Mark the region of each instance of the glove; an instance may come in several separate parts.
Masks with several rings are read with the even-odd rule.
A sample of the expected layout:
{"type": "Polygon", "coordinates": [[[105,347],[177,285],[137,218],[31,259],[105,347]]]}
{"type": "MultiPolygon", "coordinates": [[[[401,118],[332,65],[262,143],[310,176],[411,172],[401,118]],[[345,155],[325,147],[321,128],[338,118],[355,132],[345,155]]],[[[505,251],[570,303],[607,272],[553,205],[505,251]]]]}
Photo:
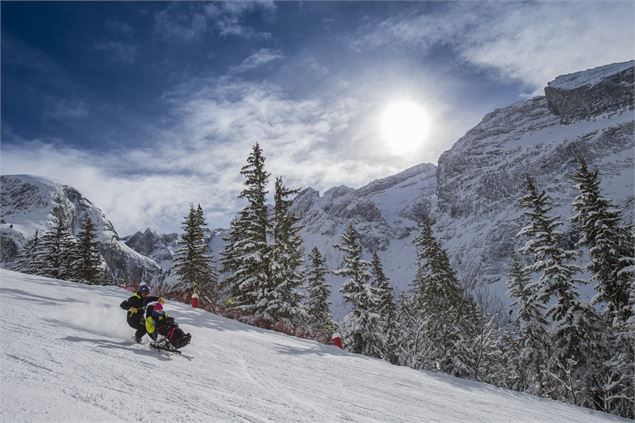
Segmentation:
{"type": "Polygon", "coordinates": [[[138,310],[136,310],[138,309],[134,307],[130,307],[129,310],[130,313],[132,314],[136,314],[138,310]]]}
{"type": "Polygon", "coordinates": [[[164,304],[165,304],[165,299],[161,297],[160,297],[158,301],[159,303],[164,304]]]}

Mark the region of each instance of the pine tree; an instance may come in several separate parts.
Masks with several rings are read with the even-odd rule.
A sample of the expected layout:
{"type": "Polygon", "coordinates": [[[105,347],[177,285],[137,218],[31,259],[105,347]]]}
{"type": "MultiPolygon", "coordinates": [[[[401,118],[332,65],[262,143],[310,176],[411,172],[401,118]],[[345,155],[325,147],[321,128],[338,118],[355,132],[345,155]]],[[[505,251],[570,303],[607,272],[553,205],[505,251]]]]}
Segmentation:
{"type": "Polygon", "coordinates": [[[499,361],[502,354],[500,347],[501,337],[496,315],[487,315],[477,303],[472,299],[466,298],[464,302],[462,313],[461,326],[459,347],[462,347],[461,355],[463,354],[469,371],[468,376],[473,379],[479,381],[489,382],[493,381],[496,364],[499,361]]]}
{"type": "Polygon", "coordinates": [[[596,283],[597,294],[593,302],[605,304],[608,321],[616,318],[625,321],[633,314],[629,306],[629,292],[632,287],[632,281],[630,272],[623,272],[633,259],[633,248],[632,239],[627,239],[630,232],[620,227],[620,212],[613,207],[610,202],[601,195],[599,188],[598,170],[591,171],[584,160],[579,160],[580,167],[573,177],[579,192],[573,204],[575,213],[571,220],[580,230],[582,235],[578,243],[582,246],[589,248],[590,260],[587,267],[596,283]]]}
{"type": "Polygon", "coordinates": [[[240,241],[243,234],[241,230],[241,220],[243,220],[244,211],[241,211],[237,217],[232,218],[227,235],[223,237],[225,244],[224,250],[221,253],[221,269],[225,274],[219,286],[226,298],[226,306],[233,309],[237,304],[237,300],[240,296],[240,292],[239,285],[235,276],[236,272],[239,268],[238,253],[236,248],[240,241]]]}
{"type": "Polygon", "coordinates": [[[579,160],[579,169],[572,175],[579,193],[573,204],[575,214],[571,219],[580,231],[581,235],[577,245],[588,248],[590,258],[587,267],[592,276],[597,293],[592,302],[604,306],[602,329],[601,351],[598,352],[596,370],[594,380],[596,386],[593,395],[596,408],[628,417],[633,417],[634,392],[633,385],[635,355],[634,351],[635,337],[630,323],[635,309],[632,295],[633,281],[634,245],[631,228],[620,226],[620,213],[600,192],[598,170],[590,170],[584,160],[579,160]]]}
{"type": "Polygon", "coordinates": [[[393,289],[385,273],[377,252],[375,251],[372,258],[371,265],[371,287],[377,302],[374,305],[374,313],[378,315],[376,333],[376,337],[379,341],[378,347],[380,356],[391,363],[396,364],[397,360],[397,345],[398,340],[396,316],[396,307],[393,293],[393,289]]]}
{"type": "Polygon", "coordinates": [[[39,228],[30,240],[23,247],[17,260],[15,270],[21,272],[29,274],[39,274],[41,267],[38,262],[39,257],[41,256],[40,252],[41,248],[41,239],[39,236],[39,228]]]}
{"type": "Polygon", "coordinates": [[[356,353],[376,353],[371,348],[374,336],[373,329],[376,316],[372,312],[372,294],[370,288],[370,275],[367,270],[368,262],[362,260],[362,247],[359,240],[359,235],[350,223],[342,236],[341,243],[334,247],[344,253],[344,267],[332,273],[346,278],[340,291],[345,302],[351,304],[353,310],[346,315],[342,324],[344,340],[349,350],[356,353]]]}
{"type": "Polygon", "coordinates": [[[73,254],[75,250],[75,241],[69,229],[64,220],[62,213],[58,208],[54,208],[50,217],[50,223],[51,229],[42,236],[40,244],[41,248],[38,259],[42,266],[41,274],[54,278],[61,279],[70,280],[74,277],[72,266],[73,254]]]}
{"type": "Polygon", "coordinates": [[[101,255],[97,247],[95,230],[95,226],[89,216],[83,221],[76,248],[76,255],[73,264],[74,273],[76,278],[81,281],[91,284],[102,283],[102,271],[101,266],[102,260],[101,255]]]}
{"type": "Polygon", "coordinates": [[[267,240],[267,235],[269,227],[267,206],[265,202],[266,190],[269,176],[264,167],[265,160],[260,146],[256,144],[247,160],[247,164],[242,168],[241,173],[245,178],[245,187],[239,197],[247,201],[247,204],[232,223],[223,255],[223,270],[230,273],[231,284],[230,291],[233,296],[230,300],[232,307],[257,317],[261,317],[268,306],[268,300],[265,295],[271,283],[270,266],[270,247],[267,240]]]}
{"type": "Polygon", "coordinates": [[[542,301],[548,302],[555,297],[555,304],[548,310],[547,315],[553,324],[553,341],[554,353],[552,357],[551,375],[557,382],[552,389],[552,394],[582,406],[588,399],[588,378],[592,371],[593,358],[598,350],[598,335],[597,321],[594,311],[579,300],[574,276],[580,269],[570,263],[576,255],[573,251],[565,251],[558,245],[562,235],[556,228],[562,224],[557,216],[549,216],[551,201],[544,191],[538,192],[532,179],[527,176],[527,193],[521,200],[521,206],[528,210],[524,213],[531,221],[519,232],[519,236],[525,236],[529,239],[521,251],[531,256],[533,263],[526,269],[540,274],[538,283],[542,293],[542,301]]]}
{"type": "Polygon", "coordinates": [[[519,360],[517,389],[521,391],[528,390],[533,393],[541,395],[547,395],[549,382],[547,377],[548,373],[547,360],[549,356],[550,346],[550,339],[547,331],[546,310],[544,303],[540,298],[541,294],[538,284],[530,282],[530,271],[521,263],[516,255],[512,253],[512,258],[508,274],[508,296],[512,299],[511,306],[516,312],[516,318],[519,335],[519,360]]]}
{"type": "Polygon", "coordinates": [[[417,248],[417,270],[413,286],[413,291],[417,313],[418,334],[423,334],[417,338],[421,345],[416,345],[417,361],[416,368],[433,370],[437,369],[456,376],[463,376],[469,373],[469,365],[465,362],[467,358],[460,343],[465,306],[462,289],[450,264],[447,254],[433,236],[431,225],[427,217],[423,217],[420,222],[421,234],[414,240],[417,248]]]}
{"type": "Polygon", "coordinates": [[[508,326],[502,328],[499,346],[499,359],[495,364],[488,382],[501,387],[512,390],[521,391],[526,390],[526,381],[522,380],[525,373],[525,369],[520,360],[521,353],[520,348],[520,340],[517,338],[515,326],[508,326]]]}
{"type": "Polygon", "coordinates": [[[302,240],[299,234],[301,227],[298,222],[298,218],[289,210],[293,202],[287,197],[297,194],[299,190],[292,190],[285,187],[281,178],[277,178],[275,183],[273,233],[273,242],[271,248],[271,279],[265,295],[267,299],[267,307],[263,313],[273,321],[283,320],[289,324],[298,324],[306,315],[301,303],[302,296],[299,291],[303,282],[303,275],[299,268],[303,264],[302,249],[302,240]]]}
{"type": "Polygon", "coordinates": [[[330,310],[330,304],[329,299],[331,291],[329,286],[324,279],[327,272],[324,259],[317,247],[314,247],[308,258],[308,267],[306,275],[307,279],[307,296],[306,300],[307,320],[308,326],[312,329],[321,332],[331,332],[333,329],[333,319],[330,310]]]}
{"type": "Polygon", "coordinates": [[[217,297],[217,275],[213,265],[213,257],[206,254],[207,244],[205,237],[206,224],[203,211],[199,203],[196,209],[192,205],[188,215],[183,223],[183,233],[178,242],[178,248],[175,254],[173,268],[178,280],[177,289],[182,289],[193,294],[197,294],[201,299],[209,304],[215,304],[217,297]]]}
{"type": "Polygon", "coordinates": [[[421,335],[419,328],[414,303],[413,297],[407,296],[405,292],[401,292],[397,298],[396,319],[397,345],[396,351],[397,355],[397,364],[413,368],[417,368],[417,347],[419,344],[418,340],[421,335]]]}

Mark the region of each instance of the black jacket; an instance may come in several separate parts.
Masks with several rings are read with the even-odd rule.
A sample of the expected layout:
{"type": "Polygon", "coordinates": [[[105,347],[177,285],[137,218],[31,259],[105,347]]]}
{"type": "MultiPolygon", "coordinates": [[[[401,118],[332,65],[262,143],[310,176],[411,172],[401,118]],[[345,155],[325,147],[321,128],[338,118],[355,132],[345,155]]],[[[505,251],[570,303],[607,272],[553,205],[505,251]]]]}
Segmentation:
{"type": "Polygon", "coordinates": [[[120,307],[125,310],[128,310],[132,307],[137,309],[137,313],[132,313],[128,311],[127,315],[127,319],[130,324],[131,320],[136,322],[144,318],[144,310],[145,306],[152,302],[155,302],[159,300],[159,297],[155,296],[148,296],[144,298],[141,294],[140,291],[136,291],[133,296],[124,301],[120,305],[120,307]]]}

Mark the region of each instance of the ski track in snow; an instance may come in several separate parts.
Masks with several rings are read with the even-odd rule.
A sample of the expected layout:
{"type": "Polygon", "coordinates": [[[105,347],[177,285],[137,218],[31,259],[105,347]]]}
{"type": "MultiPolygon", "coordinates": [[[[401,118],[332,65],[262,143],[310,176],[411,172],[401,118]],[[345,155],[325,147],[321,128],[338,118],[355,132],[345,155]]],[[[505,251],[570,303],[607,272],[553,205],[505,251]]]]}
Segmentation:
{"type": "Polygon", "coordinates": [[[148,338],[140,345],[132,341],[133,330],[126,325],[124,311],[117,305],[131,293],[115,287],[93,287],[0,270],[0,324],[3,342],[0,346],[0,368],[2,375],[0,390],[0,422],[227,422],[263,423],[280,422],[356,422],[360,423],[427,422],[602,422],[626,420],[562,403],[543,399],[437,373],[421,372],[343,351],[333,347],[255,328],[177,303],[168,302],[167,310],[194,339],[182,352],[195,358],[190,361],[177,355],[163,354],[150,348],[148,338]]]}

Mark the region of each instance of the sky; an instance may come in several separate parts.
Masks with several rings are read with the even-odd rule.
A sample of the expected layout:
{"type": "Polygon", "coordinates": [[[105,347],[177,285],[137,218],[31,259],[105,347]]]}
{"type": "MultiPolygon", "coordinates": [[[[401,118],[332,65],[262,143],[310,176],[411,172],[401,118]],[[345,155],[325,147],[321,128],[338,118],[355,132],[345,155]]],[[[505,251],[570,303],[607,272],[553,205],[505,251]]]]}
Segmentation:
{"type": "Polygon", "coordinates": [[[433,163],[489,111],[542,94],[544,86],[556,76],[635,58],[635,3],[631,2],[267,2],[1,2],[1,173],[43,176],[74,187],[105,212],[121,236],[149,227],[161,233],[178,232],[191,204],[202,204],[210,228],[226,227],[243,203],[237,198],[244,184],[240,172],[254,144],[261,144],[272,183],[280,175],[291,188],[324,190],[339,185],[358,187],[424,162],[433,163]]]}

